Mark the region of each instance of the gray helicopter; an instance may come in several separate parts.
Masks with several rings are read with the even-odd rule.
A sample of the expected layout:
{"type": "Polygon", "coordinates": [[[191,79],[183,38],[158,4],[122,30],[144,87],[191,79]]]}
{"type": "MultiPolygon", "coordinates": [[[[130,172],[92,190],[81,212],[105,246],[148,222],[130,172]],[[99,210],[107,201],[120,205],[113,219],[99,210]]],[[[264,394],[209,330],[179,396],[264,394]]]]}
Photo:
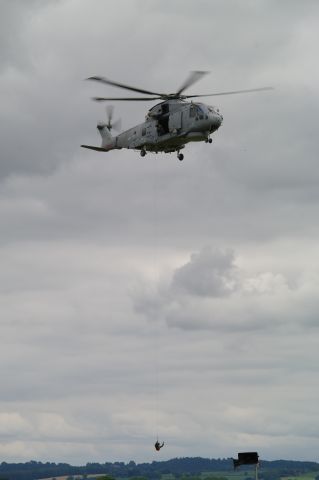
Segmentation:
{"type": "Polygon", "coordinates": [[[113,137],[110,130],[116,126],[112,122],[113,108],[109,105],[108,114],[108,123],[100,123],[96,126],[102,138],[101,147],[86,145],[81,145],[81,147],[101,152],[106,152],[116,149],[130,149],[139,150],[142,157],[148,152],[158,153],[162,152],[166,153],[177,152],[178,160],[183,160],[184,156],[180,151],[190,142],[198,142],[203,141],[207,143],[213,142],[211,136],[222,124],[223,118],[218,108],[198,102],[188,102],[186,99],[213,96],[228,95],[260,91],[272,89],[272,87],[266,87],[199,95],[184,95],[183,92],[209,72],[193,71],[176,93],[167,94],[155,92],[133,87],[109,80],[104,77],[94,76],[87,79],[128,90],[149,95],[151,97],[127,97],[113,98],[97,97],[93,99],[99,102],[106,101],[143,101],[162,100],[162,102],[152,107],[146,115],[144,122],[129,129],[113,137]]]}

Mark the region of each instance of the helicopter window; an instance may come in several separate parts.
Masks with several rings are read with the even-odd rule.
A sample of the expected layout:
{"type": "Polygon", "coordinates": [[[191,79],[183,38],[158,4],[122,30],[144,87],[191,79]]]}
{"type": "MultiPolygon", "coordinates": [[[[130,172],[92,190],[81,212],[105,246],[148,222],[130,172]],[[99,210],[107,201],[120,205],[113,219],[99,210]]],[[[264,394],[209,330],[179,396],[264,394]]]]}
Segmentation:
{"type": "Polygon", "coordinates": [[[197,115],[199,119],[203,119],[204,117],[204,113],[203,109],[199,106],[197,106],[197,115]]]}
{"type": "Polygon", "coordinates": [[[204,111],[200,106],[196,105],[191,105],[190,110],[190,114],[189,112],[190,117],[196,117],[197,121],[199,119],[203,119],[204,117],[204,111]]]}
{"type": "Polygon", "coordinates": [[[195,117],[196,115],[196,107],[193,105],[190,106],[189,116],[191,117],[195,117]]]}
{"type": "Polygon", "coordinates": [[[146,128],[143,128],[142,131],[142,136],[145,136],[146,134],[146,128]]]}
{"type": "Polygon", "coordinates": [[[162,107],[162,114],[168,113],[169,111],[169,104],[163,103],[161,109],[162,107]]]}

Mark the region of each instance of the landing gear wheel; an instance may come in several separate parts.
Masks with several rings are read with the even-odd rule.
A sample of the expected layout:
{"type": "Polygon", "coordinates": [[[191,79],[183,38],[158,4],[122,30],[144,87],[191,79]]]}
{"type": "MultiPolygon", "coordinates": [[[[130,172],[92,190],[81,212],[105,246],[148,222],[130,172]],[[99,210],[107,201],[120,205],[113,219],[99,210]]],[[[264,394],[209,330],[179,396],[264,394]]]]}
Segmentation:
{"type": "Polygon", "coordinates": [[[212,138],[209,138],[208,141],[210,143],[212,143],[212,138]]]}
{"type": "Polygon", "coordinates": [[[143,149],[141,149],[140,153],[141,157],[144,157],[146,155],[146,151],[143,149]]]}
{"type": "Polygon", "coordinates": [[[182,161],[184,159],[184,155],[181,153],[179,153],[178,156],[177,156],[180,161],[182,161]]]}

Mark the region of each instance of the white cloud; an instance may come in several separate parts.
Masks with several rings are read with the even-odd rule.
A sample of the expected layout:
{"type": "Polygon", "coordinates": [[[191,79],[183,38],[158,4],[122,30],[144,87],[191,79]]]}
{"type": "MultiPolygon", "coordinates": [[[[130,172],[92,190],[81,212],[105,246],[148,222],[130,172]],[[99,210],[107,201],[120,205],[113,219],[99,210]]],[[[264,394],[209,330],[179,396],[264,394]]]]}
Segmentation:
{"type": "Polygon", "coordinates": [[[31,424],[17,412],[0,412],[0,431],[2,436],[8,435],[13,436],[22,433],[31,433],[31,424]]]}
{"type": "Polygon", "coordinates": [[[257,293],[264,294],[275,294],[281,291],[286,291],[290,289],[287,284],[287,280],[282,274],[269,272],[263,272],[251,278],[247,278],[243,283],[242,288],[244,292],[255,294],[257,293]]]}

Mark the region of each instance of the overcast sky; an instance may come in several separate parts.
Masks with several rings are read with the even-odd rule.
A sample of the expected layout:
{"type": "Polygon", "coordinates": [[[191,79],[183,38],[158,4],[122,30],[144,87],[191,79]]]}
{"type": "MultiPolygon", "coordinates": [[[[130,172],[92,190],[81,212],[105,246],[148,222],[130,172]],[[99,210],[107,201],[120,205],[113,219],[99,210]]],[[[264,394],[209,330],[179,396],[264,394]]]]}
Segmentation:
{"type": "MultiPolygon", "coordinates": [[[[317,0],[166,0],[0,0],[0,33],[1,158],[0,167],[0,336],[1,340],[0,457],[6,461],[40,460],[83,464],[89,461],[150,461],[184,456],[233,457],[238,451],[257,450],[263,459],[318,460],[319,442],[319,242],[319,191],[318,140],[319,86],[319,4],[317,0]],[[192,69],[212,72],[187,91],[190,95],[274,85],[275,91],[206,99],[220,108],[225,121],[211,143],[188,144],[183,163],[173,154],[146,155],[124,150],[104,154],[79,148],[81,144],[101,145],[95,123],[105,118],[105,106],[91,101],[93,95],[119,96],[126,91],[83,81],[93,74],[154,91],[175,92],[192,69]],[[166,444],[159,454],[152,448],[157,434],[166,444]]],[[[123,130],[141,122],[155,102],[117,103],[114,118],[121,117],[123,130]]]]}

